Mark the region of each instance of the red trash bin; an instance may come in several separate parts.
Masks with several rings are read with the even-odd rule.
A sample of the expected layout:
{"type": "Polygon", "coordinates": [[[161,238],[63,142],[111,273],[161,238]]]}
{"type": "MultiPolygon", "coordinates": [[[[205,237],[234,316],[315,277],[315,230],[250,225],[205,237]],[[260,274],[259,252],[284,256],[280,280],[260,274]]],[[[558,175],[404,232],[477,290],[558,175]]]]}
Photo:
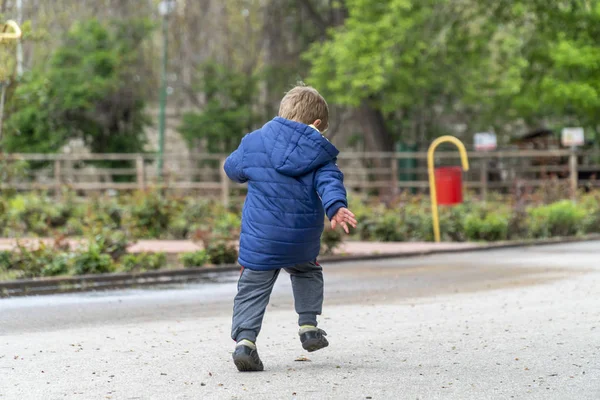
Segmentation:
{"type": "Polygon", "coordinates": [[[439,205],[453,205],[462,203],[463,199],[462,188],[462,174],[463,172],[461,167],[442,167],[436,169],[435,172],[437,199],[439,205]]]}

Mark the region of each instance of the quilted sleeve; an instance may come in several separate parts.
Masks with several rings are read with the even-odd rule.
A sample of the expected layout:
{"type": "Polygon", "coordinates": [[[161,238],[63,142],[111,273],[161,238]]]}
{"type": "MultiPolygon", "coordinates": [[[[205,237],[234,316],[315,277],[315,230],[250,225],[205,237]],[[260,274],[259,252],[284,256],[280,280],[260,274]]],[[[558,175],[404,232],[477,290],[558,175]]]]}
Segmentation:
{"type": "Polygon", "coordinates": [[[315,178],[315,188],[322,201],[327,217],[331,220],[336,213],[340,208],[348,206],[346,190],[343,183],[343,174],[335,162],[337,160],[333,160],[316,171],[315,178]]]}
{"type": "Polygon", "coordinates": [[[224,169],[228,177],[232,180],[239,183],[243,183],[249,180],[244,173],[244,167],[243,163],[244,159],[244,141],[242,140],[238,149],[233,152],[229,156],[226,160],[224,165],[224,169]]]}

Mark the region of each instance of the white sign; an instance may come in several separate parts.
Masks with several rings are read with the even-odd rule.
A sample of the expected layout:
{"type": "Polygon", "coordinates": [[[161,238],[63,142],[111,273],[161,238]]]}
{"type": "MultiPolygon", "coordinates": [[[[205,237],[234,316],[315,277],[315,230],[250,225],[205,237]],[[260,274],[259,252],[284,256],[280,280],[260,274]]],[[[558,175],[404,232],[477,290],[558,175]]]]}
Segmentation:
{"type": "Polygon", "coordinates": [[[571,147],[584,145],[585,141],[584,132],[583,128],[577,127],[579,128],[564,128],[562,131],[561,139],[563,146],[567,147],[571,147]]]}
{"type": "Polygon", "coordinates": [[[478,151],[489,151],[497,149],[497,137],[495,133],[475,133],[474,139],[475,149],[478,151]]]}

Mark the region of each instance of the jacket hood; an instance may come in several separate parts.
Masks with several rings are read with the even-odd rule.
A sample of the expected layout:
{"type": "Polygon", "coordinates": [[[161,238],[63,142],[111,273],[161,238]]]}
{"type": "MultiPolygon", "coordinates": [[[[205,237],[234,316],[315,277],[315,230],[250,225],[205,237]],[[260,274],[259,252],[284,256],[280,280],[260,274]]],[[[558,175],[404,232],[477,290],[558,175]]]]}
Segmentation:
{"type": "Polygon", "coordinates": [[[304,175],[335,159],[339,153],[338,149],[314,128],[305,124],[285,119],[280,117],[276,117],[262,127],[262,139],[271,161],[272,165],[279,173],[293,177],[304,175]]]}

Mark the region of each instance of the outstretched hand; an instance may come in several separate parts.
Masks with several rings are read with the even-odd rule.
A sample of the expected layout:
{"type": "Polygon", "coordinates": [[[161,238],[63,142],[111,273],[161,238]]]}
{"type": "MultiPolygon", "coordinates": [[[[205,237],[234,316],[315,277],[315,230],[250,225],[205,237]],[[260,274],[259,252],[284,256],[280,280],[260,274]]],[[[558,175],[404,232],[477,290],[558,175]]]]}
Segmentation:
{"type": "Polygon", "coordinates": [[[344,207],[341,207],[336,213],[331,220],[331,225],[332,229],[336,229],[337,225],[341,225],[346,233],[348,234],[350,233],[348,225],[349,223],[355,229],[357,225],[357,221],[354,214],[351,211],[344,207]]]}

